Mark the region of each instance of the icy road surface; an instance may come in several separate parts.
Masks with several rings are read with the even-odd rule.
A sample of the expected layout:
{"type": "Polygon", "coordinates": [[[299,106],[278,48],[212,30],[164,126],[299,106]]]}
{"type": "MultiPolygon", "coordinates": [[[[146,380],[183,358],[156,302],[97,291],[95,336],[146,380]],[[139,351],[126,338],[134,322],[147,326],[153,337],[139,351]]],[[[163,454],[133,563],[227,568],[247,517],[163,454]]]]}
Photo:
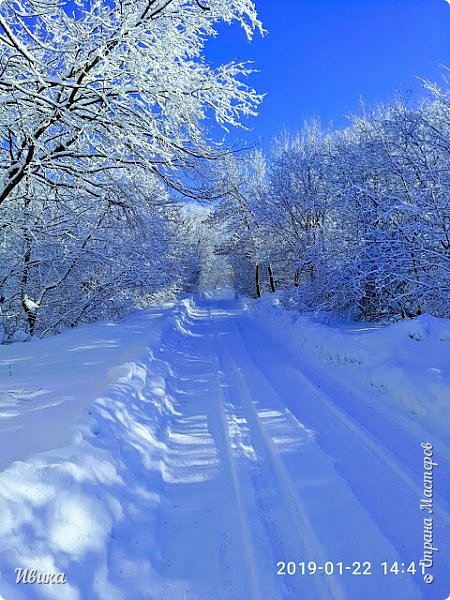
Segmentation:
{"type": "MultiPolygon", "coordinates": [[[[90,407],[90,422],[80,420],[75,441],[61,449],[52,449],[15,462],[0,475],[0,593],[6,600],[42,598],[74,599],[231,600],[445,600],[450,593],[450,449],[446,440],[400,407],[394,411],[380,399],[300,353],[294,354],[284,343],[285,330],[269,333],[261,318],[235,299],[206,298],[183,302],[167,309],[158,337],[139,358],[110,370],[107,391],[90,407]],[[419,509],[423,493],[423,442],[433,443],[434,471],[433,514],[419,509]],[[16,567],[35,569],[40,573],[65,572],[67,585],[14,584],[16,567]],[[433,566],[424,572],[433,576],[435,582],[426,584],[418,562],[424,557],[424,518],[429,515],[433,520],[433,566]]],[[[49,412],[47,428],[59,427],[49,412]]]]}

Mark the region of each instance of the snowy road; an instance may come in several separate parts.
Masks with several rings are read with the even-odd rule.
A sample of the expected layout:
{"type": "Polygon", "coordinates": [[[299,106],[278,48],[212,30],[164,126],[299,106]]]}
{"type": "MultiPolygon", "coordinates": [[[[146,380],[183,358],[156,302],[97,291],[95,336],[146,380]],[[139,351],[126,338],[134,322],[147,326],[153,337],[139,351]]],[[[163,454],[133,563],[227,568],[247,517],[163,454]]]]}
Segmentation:
{"type": "MultiPolygon", "coordinates": [[[[399,563],[401,571],[420,558],[422,517],[417,505],[422,493],[420,477],[396,452],[401,446],[404,460],[410,451],[412,464],[420,442],[365,404],[364,399],[352,397],[352,392],[317,370],[312,376],[279,342],[266,334],[230,302],[215,303],[192,310],[183,330],[174,331],[161,352],[161,358],[173,363],[177,417],[172,421],[171,436],[185,450],[174,454],[193,479],[206,479],[189,494],[190,506],[185,506],[186,488],[182,485],[168,485],[169,506],[180,507],[166,513],[163,550],[170,580],[182,576],[205,584],[199,594],[205,598],[295,598],[301,599],[352,598],[423,598],[429,590],[417,583],[422,577],[391,573],[384,575],[383,563],[399,563]],[[281,563],[294,562],[295,575],[276,575],[277,571],[288,573],[281,563]],[[327,576],[321,570],[329,560],[328,568],[343,575],[327,576]],[[372,574],[360,575],[357,563],[371,562],[360,570],[372,574]],[[193,548],[186,562],[185,547],[193,548]],[[186,539],[180,548],[180,534],[186,539]]],[[[446,540],[450,539],[449,505],[443,502],[438,518],[446,540]]]]}
{"type": "Polygon", "coordinates": [[[273,336],[238,300],[205,299],[181,304],[167,320],[158,345],[121,373],[118,381],[91,411],[94,421],[77,447],[42,454],[31,467],[36,485],[46,486],[33,510],[34,518],[24,523],[20,546],[4,536],[0,557],[13,569],[25,544],[33,548],[17,567],[32,557],[34,568],[64,570],[69,583],[65,586],[13,586],[7,567],[2,570],[6,598],[68,598],[242,600],[376,600],[446,599],[450,591],[450,514],[448,480],[450,453],[447,445],[401,411],[394,414],[352,384],[288,350],[281,335],[273,336]],[[432,440],[442,476],[434,492],[434,542],[439,548],[429,572],[436,580],[427,586],[418,563],[423,557],[423,513],[418,506],[423,495],[422,442],[432,440]]]}

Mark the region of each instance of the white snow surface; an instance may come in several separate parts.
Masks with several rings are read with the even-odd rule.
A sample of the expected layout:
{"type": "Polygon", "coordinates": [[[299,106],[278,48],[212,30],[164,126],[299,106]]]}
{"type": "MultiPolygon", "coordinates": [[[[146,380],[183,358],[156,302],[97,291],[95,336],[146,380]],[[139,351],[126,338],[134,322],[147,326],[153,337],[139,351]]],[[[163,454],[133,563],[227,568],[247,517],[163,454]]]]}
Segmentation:
{"type": "Polygon", "coordinates": [[[271,295],[258,302],[239,299],[232,289],[135,313],[120,323],[104,323],[81,327],[51,339],[0,346],[0,596],[6,599],[247,600],[420,600],[447,598],[450,593],[450,322],[426,316],[387,327],[330,327],[275,306],[271,295]],[[433,521],[434,583],[426,585],[420,572],[383,575],[382,562],[407,566],[423,558],[423,443],[432,443],[434,460],[433,521]],[[66,573],[67,584],[15,584],[15,568],[35,569],[40,573],[66,573]],[[343,564],[344,574],[301,574],[300,562],[326,563],[343,564]],[[348,565],[369,560],[371,575],[352,575],[348,565]],[[297,563],[295,575],[277,575],[278,561],[297,563]]]}

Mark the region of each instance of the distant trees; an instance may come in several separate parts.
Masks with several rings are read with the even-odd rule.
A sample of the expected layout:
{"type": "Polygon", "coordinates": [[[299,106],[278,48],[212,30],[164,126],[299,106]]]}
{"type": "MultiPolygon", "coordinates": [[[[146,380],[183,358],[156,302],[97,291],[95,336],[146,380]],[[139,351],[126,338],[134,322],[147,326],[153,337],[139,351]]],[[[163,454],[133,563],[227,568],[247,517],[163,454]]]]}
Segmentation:
{"type": "Polygon", "coordinates": [[[275,240],[279,249],[275,251],[278,276],[285,286],[298,286],[308,281],[316,286],[321,272],[321,267],[319,263],[322,259],[320,248],[331,231],[327,227],[331,207],[329,181],[327,175],[328,169],[329,137],[322,131],[317,122],[306,125],[303,131],[291,139],[286,134],[279,138],[275,143],[271,158],[268,181],[266,218],[270,231],[270,239],[275,240]]]}
{"type": "Polygon", "coordinates": [[[262,210],[266,196],[266,183],[265,179],[266,169],[265,158],[260,151],[253,151],[247,156],[225,156],[216,166],[216,171],[219,181],[218,186],[221,191],[221,200],[212,213],[209,223],[213,229],[219,227],[228,233],[217,250],[218,254],[226,256],[237,276],[234,282],[243,292],[260,296],[263,289],[264,281],[269,281],[272,291],[276,291],[271,263],[270,244],[267,238],[267,230],[263,222],[262,210]]]}
{"type": "Polygon", "coordinates": [[[217,215],[226,212],[229,216],[229,241],[243,258],[252,255],[261,247],[270,259],[278,286],[288,289],[300,307],[307,310],[328,310],[367,319],[402,318],[415,316],[425,312],[446,316],[450,314],[450,105],[449,92],[429,85],[434,97],[417,108],[409,108],[401,101],[353,119],[349,127],[341,131],[322,131],[316,122],[308,125],[295,137],[284,136],[277,141],[268,161],[267,175],[263,186],[254,184],[249,176],[240,177],[245,186],[245,211],[242,207],[242,195],[230,194],[228,189],[217,215]],[[257,234],[249,235],[245,221],[252,223],[257,234]],[[246,214],[250,207],[251,221],[246,214]]]}

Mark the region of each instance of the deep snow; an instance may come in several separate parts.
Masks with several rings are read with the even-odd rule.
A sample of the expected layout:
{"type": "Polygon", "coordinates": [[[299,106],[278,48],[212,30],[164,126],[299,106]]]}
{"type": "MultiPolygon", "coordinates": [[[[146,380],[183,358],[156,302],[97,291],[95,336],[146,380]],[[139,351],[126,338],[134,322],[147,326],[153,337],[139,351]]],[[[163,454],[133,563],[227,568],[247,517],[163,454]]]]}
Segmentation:
{"type": "Polygon", "coordinates": [[[448,321],[426,317],[384,328],[331,328],[273,306],[273,296],[256,303],[237,299],[232,292],[181,300],[151,311],[138,312],[122,322],[86,326],[51,339],[0,347],[0,594],[8,600],[42,598],[81,599],[200,599],[390,600],[445,599],[450,593],[450,327],[448,321]],[[423,557],[423,447],[424,442],[433,444],[434,470],[433,523],[434,546],[433,584],[425,585],[422,574],[383,574],[382,562],[399,563],[400,571],[423,557]],[[67,585],[14,584],[16,567],[66,574],[67,585]],[[299,563],[311,561],[343,570],[343,574],[301,574],[299,563]],[[294,563],[295,575],[277,575],[279,561],[294,563]],[[370,575],[351,574],[355,562],[370,562],[370,575]]]}

